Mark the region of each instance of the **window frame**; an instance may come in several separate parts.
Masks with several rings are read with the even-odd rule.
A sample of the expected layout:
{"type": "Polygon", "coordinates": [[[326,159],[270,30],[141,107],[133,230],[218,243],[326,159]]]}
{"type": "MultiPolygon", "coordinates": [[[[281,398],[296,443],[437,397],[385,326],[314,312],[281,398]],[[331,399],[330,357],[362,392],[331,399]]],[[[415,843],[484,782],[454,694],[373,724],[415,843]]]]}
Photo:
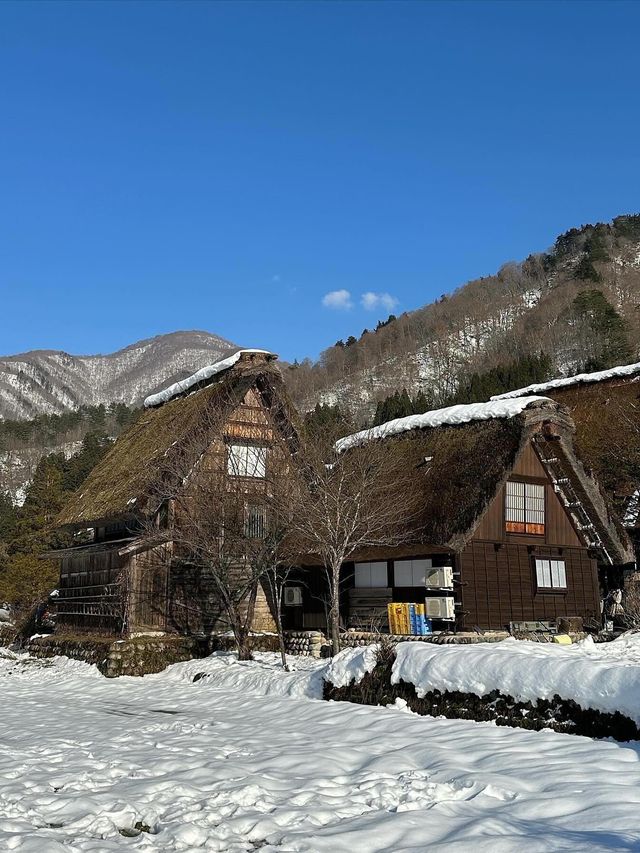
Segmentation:
{"type": "Polygon", "coordinates": [[[225,444],[226,460],[226,472],[228,476],[238,479],[257,480],[262,480],[266,479],[267,469],[267,458],[268,446],[263,444],[258,444],[247,442],[230,441],[225,444]],[[237,470],[233,470],[234,450],[241,449],[245,450],[244,469],[237,465],[237,470]],[[248,473],[249,457],[249,450],[260,451],[254,471],[260,471],[261,473],[248,473]]]}
{"type": "Polygon", "coordinates": [[[503,528],[506,535],[534,537],[540,539],[546,537],[548,508],[546,481],[539,478],[511,477],[506,481],[504,493],[503,510],[503,528]],[[522,495],[518,496],[522,502],[522,508],[509,506],[510,494],[508,488],[513,485],[522,485],[522,495]],[[510,508],[513,511],[521,510],[523,516],[522,520],[508,518],[510,508]],[[536,521],[529,520],[528,513],[535,513],[539,515],[541,511],[543,522],[541,524],[538,517],[536,521]],[[542,509],[535,508],[527,504],[528,500],[537,501],[542,500],[542,509]],[[527,495],[528,489],[541,489],[541,495],[527,495]],[[523,529],[512,529],[519,524],[523,529]]]}
{"type": "MultiPolygon", "coordinates": [[[[566,595],[568,592],[567,569],[567,562],[563,555],[544,555],[538,554],[532,556],[532,568],[535,585],[536,593],[548,595],[566,595]],[[547,586],[539,582],[538,563],[548,563],[548,578],[551,585],[547,586]],[[564,585],[554,585],[554,568],[553,564],[556,564],[556,571],[561,573],[557,577],[564,580],[564,585]],[[562,569],[558,568],[561,563],[562,569]]],[[[546,580],[543,574],[543,581],[546,580]]]]}
{"type": "Polygon", "coordinates": [[[389,589],[388,578],[388,565],[387,561],[382,560],[375,561],[360,561],[354,562],[354,589],[389,589]],[[376,571],[384,575],[385,584],[372,583],[373,578],[374,566],[376,571]],[[360,570],[360,577],[368,571],[370,583],[366,584],[358,583],[358,570],[360,570]]]}
{"type": "Polygon", "coordinates": [[[245,522],[245,528],[244,532],[247,539],[256,540],[262,540],[266,539],[267,533],[267,508],[264,504],[254,503],[250,503],[246,505],[245,522]],[[252,529],[252,513],[253,519],[256,523],[255,528],[257,529],[252,529]]]}

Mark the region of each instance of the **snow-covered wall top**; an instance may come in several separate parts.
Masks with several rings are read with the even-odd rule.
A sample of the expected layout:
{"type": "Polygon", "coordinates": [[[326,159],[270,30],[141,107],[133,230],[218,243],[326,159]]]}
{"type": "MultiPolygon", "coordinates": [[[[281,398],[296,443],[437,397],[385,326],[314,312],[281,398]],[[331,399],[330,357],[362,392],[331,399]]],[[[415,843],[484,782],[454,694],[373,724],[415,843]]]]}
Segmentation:
{"type": "Polygon", "coordinates": [[[183,393],[199,383],[207,380],[220,373],[233,367],[240,359],[242,355],[256,353],[268,355],[275,355],[269,351],[260,349],[242,349],[232,355],[213,364],[204,367],[190,376],[171,385],[157,393],[148,396],[144,401],[145,408],[157,406],[183,393]]]}
{"type": "Polygon", "coordinates": [[[640,362],[591,373],[584,373],[569,377],[560,378],[544,383],[533,384],[526,387],[490,397],[492,401],[516,398],[532,394],[545,393],[555,389],[583,383],[593,383],[618,378],[633,376],[640,373],[640,362]]]}
{"type": "Polygon", "coordinates": [[[395,419],[378,426],[344,437],[336,442],[335,448],[338,453],[371,440],[385,438],[412,430],[432,428],[448,425],[455,425],[478,421],[515,417],[532,404],[538,402],[552,402],[545,396],[526,396],[515,400],[493,401],[482,403],[456,405],[415,415],[395,419]]]}

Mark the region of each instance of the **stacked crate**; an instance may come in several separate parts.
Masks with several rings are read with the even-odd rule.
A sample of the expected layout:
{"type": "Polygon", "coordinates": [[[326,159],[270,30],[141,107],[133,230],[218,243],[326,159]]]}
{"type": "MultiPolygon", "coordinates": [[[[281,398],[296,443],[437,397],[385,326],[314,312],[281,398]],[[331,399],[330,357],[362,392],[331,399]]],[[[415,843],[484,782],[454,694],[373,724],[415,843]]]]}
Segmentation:
{"type": "Polygon", "coordinates": [[[387,605],[390,633],[397,635],[416,635],[420,636],[427,635],[432,633],[432,627],[431,620],[427,619],[425,615],[425,605],[417,603],[391,603],[387,605]]]}

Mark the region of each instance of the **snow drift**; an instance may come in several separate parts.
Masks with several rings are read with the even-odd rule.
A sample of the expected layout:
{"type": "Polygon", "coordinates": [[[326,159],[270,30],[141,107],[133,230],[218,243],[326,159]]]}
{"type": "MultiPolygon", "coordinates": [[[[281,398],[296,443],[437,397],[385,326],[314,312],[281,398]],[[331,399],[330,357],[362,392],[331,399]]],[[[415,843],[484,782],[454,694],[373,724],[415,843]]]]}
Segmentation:
{"type": "Polygon", "coordinates": [[[539,699],[552,699],[554,695],[574,701],[583,708],[609,713],[620,712],[640,726],[640,633],[630,633],[610,643],[595,644],[591,638],[570,646],[524,642],[510,638],[499,643],[464,646],[442,646],[418,643],[401,643],[396,648],[396,658],[392,671],[392,683],[397,684],[401,680],[413,684],[419,697],[432,690],[465,692],[481,696],[496,690],[519,701],[535,701],[539,699]]]}

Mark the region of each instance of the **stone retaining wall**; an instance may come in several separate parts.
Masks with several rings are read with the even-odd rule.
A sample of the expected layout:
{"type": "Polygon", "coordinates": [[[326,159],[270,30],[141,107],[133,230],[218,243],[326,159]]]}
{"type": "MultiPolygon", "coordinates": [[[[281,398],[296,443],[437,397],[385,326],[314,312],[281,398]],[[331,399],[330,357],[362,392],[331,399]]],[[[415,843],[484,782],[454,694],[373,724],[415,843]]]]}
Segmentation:
{"type": "Polygon", "coordinates": [[[495,631],[482,634],[471,632],[462,632],[454,634],[406,635],[399,635],[381,634],[373,632],[347,631],[341,637],[342,647],[350,647],[363,646],[382,641],[394,645],[401,642],[424,642],[434,644],[463,644],[492,643],[501,641],[510,636],[507,632],[495,631]]]}
{"type": "MultiPolygon", "coordinates": [[[[144,635],[114,641],[113,636],[52,634],[31,639],[24,648],[35,657],[46,658],[61,655],[95,665],[106,677],[131,676],[141,676],[162,671],[169,665],[187,660],[205,657],[216,651],[231,651],[235,649],[233,636],[217,635],[207,638],[188,637],[172,635],[144,635]]],[[[315,631],[286,632],[285,639],[287,653],[319,658],[329,646],[322,633],[315,631]]],[[[250,645],[253,651],[278,651],[280,646],[276,634],[255,634],[250,637],[250,645]]]]}
{"type": "Polygon", "coordinates": [[[623,742],[640,739],[640,730],[633,720],[618,712],[608,713],[580,707],[575,701],[563,699],[557,695],[551,698],[534,702],[523,702],[496,690],[479,697],[470,693],[432,689],[419,698],[413,684],[402,681],[395,684],[390,683],[395,652],[388,648],[382,659],[370,673],[366,673],[360,682],[338,688],[328,682],[324,683],[323,698],[334,701],[348,701],[356,704],[390,706],[394,704],[407,708],[415,714],[479,721],[493,721],[497,725],[535,730],[550,729],[559,732],[590,737],[612,739],[623,742]]]}
{"type": "MultiPolygon", "coordinates": [[[[37,657],[65,656],[95,665],[106,677],[117,677],[121,675],[140,676],[161,671],[171,664],[207,656],[216,651],[234,651],[235,645],[233,637],[228,635],[215,635],[207,638],[189,637],[174,635],[144,635],[114,641],[113,636],[53,634],[32,639],[25,647],[30,654],[37,657]]],[[[407,641],[446,644],[464,644],[501,641],[508,636],[505,632],[444,634],[422,636],[384,635],[370,632],[348,631],[342,635],[343,647],[363,646],[381,641],[390,646],[407,641]]],[[[288,654],[317,658],[330,656],[330,644],[321,631],[286,631],[285,646],[288,654]]],[[[278,635],[264,633],[250,636],[250,645],[253,651],[279,651],[278,635]]]]}
{"type": "Polygon", "coordinates": [[[285,631],[285,646],[288,654],[319,658],[328,654],[329,646],[328,642],[324,635],[318,631],[285,631]]]}

